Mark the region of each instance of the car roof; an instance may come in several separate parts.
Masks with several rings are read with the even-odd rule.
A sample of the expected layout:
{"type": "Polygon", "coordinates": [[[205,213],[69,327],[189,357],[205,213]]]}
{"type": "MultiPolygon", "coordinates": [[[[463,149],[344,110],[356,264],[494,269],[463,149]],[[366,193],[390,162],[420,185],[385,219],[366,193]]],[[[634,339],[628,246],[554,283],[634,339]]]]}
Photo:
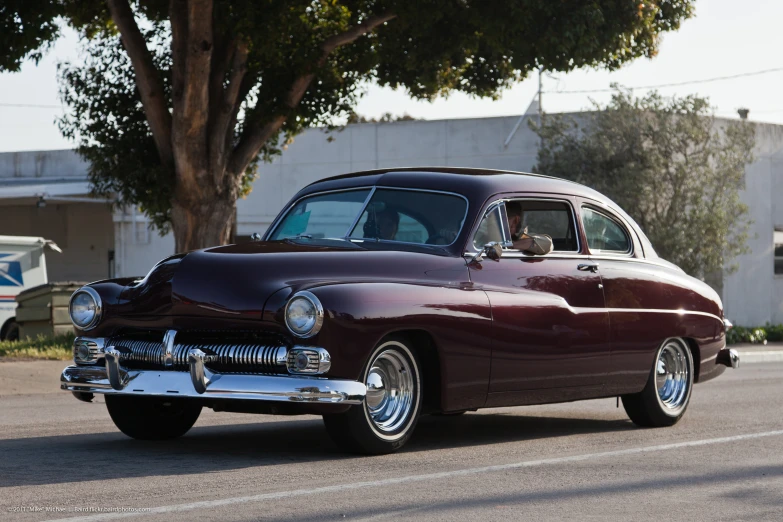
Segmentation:
{"type": "Polygon", "coordinates": [[[370,185],[438,190],[460,193],[471,199],[484,200],[495,194],[510,192],[534,192],[564,194],[585,197],[609,204],[610,200],[598,192],[576,182],[539,174],[480,168],[438,167],[397,167],[356,172],[326,178],[311,184],[301,191],[298,197],[312,192],[370,185]]]}
{"type": "Polygon", "coordinates": [[[637,224],[621,207],[599,192],[584,185],[564,179],[538,174],[495,169],[434,166],[394,167],[356,172],[325,178],[303,188],[295,195],[285,208],[289,208],[291,204],[301,198],[310,194],[330,191],[373,186],[396,188],[431,190],[456,193],[465,197],[470,204],[466,223],[454,244],[461,246],[467,241],[467,234],[471,228],[471,224],[480,217],[478,213],[486,201],[500,194],[511,193],[538,193],[580,197],[595,201],[621,215],[636,232],[645,238],[644,247],[654,254],[653,249],[637,224]]]}

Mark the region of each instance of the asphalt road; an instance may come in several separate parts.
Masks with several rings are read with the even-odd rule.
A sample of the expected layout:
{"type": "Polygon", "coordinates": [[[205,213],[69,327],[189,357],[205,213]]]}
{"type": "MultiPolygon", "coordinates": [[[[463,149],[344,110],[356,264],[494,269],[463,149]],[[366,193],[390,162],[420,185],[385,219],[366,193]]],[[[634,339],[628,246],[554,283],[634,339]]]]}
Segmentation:
{"type": "Polygon", "coordinates": [[[204,411],[195,428],[178,441],[151,443],[130,440],[115,430],[100,398],[93,404],[80,403],[64,392],[0,395],[0,518],[12,520],[45,520],[75,517],[96,521],[122,515],[141,520],[485,520],[783,520],[783,362],[752,364],[696,387],[685,419],[671,429],[636,429],[612,400],[480,411],[453,418],[423,417],[414,437],[401,453],[376,458],[341,455],[329,440],[319,418],[251,416],[204,411]],[[147,513],[97,511],[118,508],[153,508],[147,513]]]}

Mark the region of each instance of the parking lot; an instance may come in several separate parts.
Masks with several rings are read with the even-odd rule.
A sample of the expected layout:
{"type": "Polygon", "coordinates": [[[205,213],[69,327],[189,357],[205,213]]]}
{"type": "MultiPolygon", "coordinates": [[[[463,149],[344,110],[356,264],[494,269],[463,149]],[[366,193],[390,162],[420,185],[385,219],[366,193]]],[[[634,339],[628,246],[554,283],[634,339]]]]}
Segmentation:
{"type": "Polygon", "coordinates": [[[130,440],[115,430],[99,396],[93,404],[82,403],[46,384],[46,373],[55,372],[60,363],[28,363],[12,371],[10,365],[0,369],[4,386],[0,402],[0,500],[5,520],[45,520],[75,517],[88,520],[104,520],[119,517],[166,520],[249,520],[363,520],[374,519],[475,520],[609,519],[646,520],[780,520],[783,515],[783,362],[748,364],[711,382],[696,386],[686,418],[672,429],[645,430],[634,427],[612,399],[567,404],[487,410],[456,417],[423,417],[411,442],[398,454],[376,457],[341,455],[326,435],[320,418],[251,416],[204,411],[194,429],[181,439],[157,444],[130,440]],[[34,394],[25,394],[24,379],[35,381],[34,394]]]}

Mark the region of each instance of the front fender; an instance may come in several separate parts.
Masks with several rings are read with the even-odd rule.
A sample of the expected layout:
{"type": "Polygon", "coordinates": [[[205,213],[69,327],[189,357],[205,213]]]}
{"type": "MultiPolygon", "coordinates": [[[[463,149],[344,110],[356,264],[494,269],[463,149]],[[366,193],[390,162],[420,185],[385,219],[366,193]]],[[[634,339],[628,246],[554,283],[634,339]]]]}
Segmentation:
{"type": "MultiPolygon", "coordinates": [[[[299,344],[322,346],[330,352],[332,359],[330,377],[360,380],[371,351],[383,338],[392,333],[409,331],[426,332],[438,356],[441,380],[441,404],[444,410],[470,409],[483,406],[488,389],[491,360],[491,311],[486,293],[470,284],[432,285],[413,283],[392,283],[369,282],[325,284],[308,288],[322,303],[326,317],[321,331],[315,337],[298,340],[299,344]]],[[[292,288],[276,292],[270,299],[264,314],[266,319],[282,322],[285,303],[292,293],[292,288]]],[[[414,345],[413,349],[428,349],[414,345]]]]}

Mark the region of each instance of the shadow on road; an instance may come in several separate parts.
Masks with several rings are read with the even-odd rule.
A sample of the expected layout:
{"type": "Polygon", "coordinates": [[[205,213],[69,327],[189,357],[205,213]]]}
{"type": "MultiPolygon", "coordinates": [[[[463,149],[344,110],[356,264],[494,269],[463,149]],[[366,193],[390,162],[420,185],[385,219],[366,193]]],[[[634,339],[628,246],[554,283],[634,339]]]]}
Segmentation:
{"type": "MultiPolygon", "coordinates": [[[[167,475],[198,474],[255,467],[307,462],[364,458],[340,453],[328,437],[321,420],[287,420],[280,422],[226,426],[195,427],[186,436],[174,441],[151,442],[131,440],[118,432],[55,436],[0,440],[0,454],[3,460],[0,487],[52,484],[96,480],[167,475]]],[[[590,433],[613,432],[634,429],[628,420],[600,420],[495,414],[467,415],[457,417],[423,417],[413,437],[403,451],[407,453],[442,448],[455,448],[590,433]]]]}
{"type": "MultiPolygon", "coordinates": [[[[380,508],[368,502],[349,510],[344,508],[334,509],[327,507],[315,517],[295,517],[290,519],[302,522],[320,520],[364,520],[380,518],[384,520],[419,519],[435,519],[464,518],[468,509],[487,519],[508,520],[518,519],[522,509],[531,509],[530,504],[563,506],[560,513],[551,518],[612,520],[612,508],[617,509],[618,505],[606,506],[612,496],[618,496],[625,502],[634,502],[633,494],[653,505],[638,510],[635,516],[647,519],[643,515],[675,520],[679,518],[672,515],[672,502],[651,503],[653,497],[664,498],[668,495],[680,496],[673,503],[686,502],[683,492],[697,491],[703,488],[711,488],[714,496],[726,497],[726,488],[733,491],[727,494],[739,506],[746,505],[753,514],[750,518],[778,520],[783,504],[783,497],[775,494],[769,482],[783,477],[783,465],[759,465],[747,467],[730,466],[720,471],[711,470],[705,473],[689,473],[637,480],[619,480],[612,483],[602,480],[598,484],[549,487],[534,483],[525,483],[520,479],[519,487],[523,491],[501,494],[480,490],[457,499],[452,498],[439,502],[430,502],[417,506],[407,502],[380,508]],[[583,500],[585,504],[580,511],[567,511],[568,501],[583,500]],[[590,503],[599,498],[604,500],[604,504],[590,503]]],[[[705,516],[715,518],[716,509],[705,506],[705,516]]],[[[535,516],[524,519],[535,520],[535,516]]],[[[624,518],[615,514],[616,519],[624,518]]]]}

